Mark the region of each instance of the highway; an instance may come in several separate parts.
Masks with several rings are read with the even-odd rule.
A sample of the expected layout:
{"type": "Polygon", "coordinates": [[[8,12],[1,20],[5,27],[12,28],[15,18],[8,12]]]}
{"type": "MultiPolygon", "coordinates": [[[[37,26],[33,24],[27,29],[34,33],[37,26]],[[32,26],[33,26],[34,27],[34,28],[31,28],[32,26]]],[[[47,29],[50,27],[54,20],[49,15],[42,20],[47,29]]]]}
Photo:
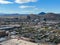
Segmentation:
{"type": "Polygon", "coordinates": [[[0,28],[0,30],[6,30],[15,28],[19,28],[21,26],[19,25],[1,25],[0,28]]]}

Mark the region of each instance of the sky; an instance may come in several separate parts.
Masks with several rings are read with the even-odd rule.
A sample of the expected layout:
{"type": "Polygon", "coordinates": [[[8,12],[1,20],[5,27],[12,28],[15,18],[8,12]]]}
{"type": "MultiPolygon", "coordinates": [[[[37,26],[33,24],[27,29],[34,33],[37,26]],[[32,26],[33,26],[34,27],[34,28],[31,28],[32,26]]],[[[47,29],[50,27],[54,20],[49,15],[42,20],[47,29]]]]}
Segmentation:
{"type": "Polygon", "coordinates": [[[6,13],[10,14],[13,13],[26,14],[37,14],[41,12],[46,12],[47,14],[47,12],[60,13],[60,0],[0,0],[0,13],[6,13]]]}

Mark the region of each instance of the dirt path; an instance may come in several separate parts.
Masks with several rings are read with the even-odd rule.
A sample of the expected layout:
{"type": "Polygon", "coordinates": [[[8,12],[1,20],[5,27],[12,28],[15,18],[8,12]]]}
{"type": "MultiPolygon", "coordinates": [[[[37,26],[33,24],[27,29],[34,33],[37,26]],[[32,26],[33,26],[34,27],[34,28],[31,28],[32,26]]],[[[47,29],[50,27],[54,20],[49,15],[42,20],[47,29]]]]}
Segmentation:
{"type": "MultiPolygon", "coordinates": [[[[3,45],[39,45],[37,44],[39,43],[34,43],[27,41],[23,40],[19,39],[21,40],[16,39],[12,39],[1,43],[3,45]]],[[[44,43],[46,44],[39,44],[40,45],[54,45],[52,44],[48,44],[44,43]]]]}

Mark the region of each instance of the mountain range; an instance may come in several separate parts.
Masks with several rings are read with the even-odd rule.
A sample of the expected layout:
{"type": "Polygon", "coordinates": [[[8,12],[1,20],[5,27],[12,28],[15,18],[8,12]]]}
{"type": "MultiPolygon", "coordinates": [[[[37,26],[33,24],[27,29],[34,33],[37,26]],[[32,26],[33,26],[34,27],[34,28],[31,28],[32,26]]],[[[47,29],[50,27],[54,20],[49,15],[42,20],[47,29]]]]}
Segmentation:
{"type": "Polygon", "coordinates": [[[48,13],[42,12],[38,14],[16,14],[18,13],[14,14],[0,14],[0,18],[10,18],[11,21],[11,18],[14,18],[14,20],[17,18],[21,20],[32,20],[39,19],[40,20],[44,18],[47,20],[60,21],[60,14],[52,13],[48,13]]]}

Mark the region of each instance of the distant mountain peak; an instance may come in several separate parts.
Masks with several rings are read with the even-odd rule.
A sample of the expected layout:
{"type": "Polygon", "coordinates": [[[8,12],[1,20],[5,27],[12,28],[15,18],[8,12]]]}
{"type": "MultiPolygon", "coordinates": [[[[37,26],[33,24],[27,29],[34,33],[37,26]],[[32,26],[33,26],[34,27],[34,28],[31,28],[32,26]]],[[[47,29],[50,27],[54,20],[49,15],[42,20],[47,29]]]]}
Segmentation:
{"type": "Polygon", "coordinates": [[[46,13],[45,12],[41,12],[41,13],[38,14],[40,15],[45,15],[46,13]]]}

